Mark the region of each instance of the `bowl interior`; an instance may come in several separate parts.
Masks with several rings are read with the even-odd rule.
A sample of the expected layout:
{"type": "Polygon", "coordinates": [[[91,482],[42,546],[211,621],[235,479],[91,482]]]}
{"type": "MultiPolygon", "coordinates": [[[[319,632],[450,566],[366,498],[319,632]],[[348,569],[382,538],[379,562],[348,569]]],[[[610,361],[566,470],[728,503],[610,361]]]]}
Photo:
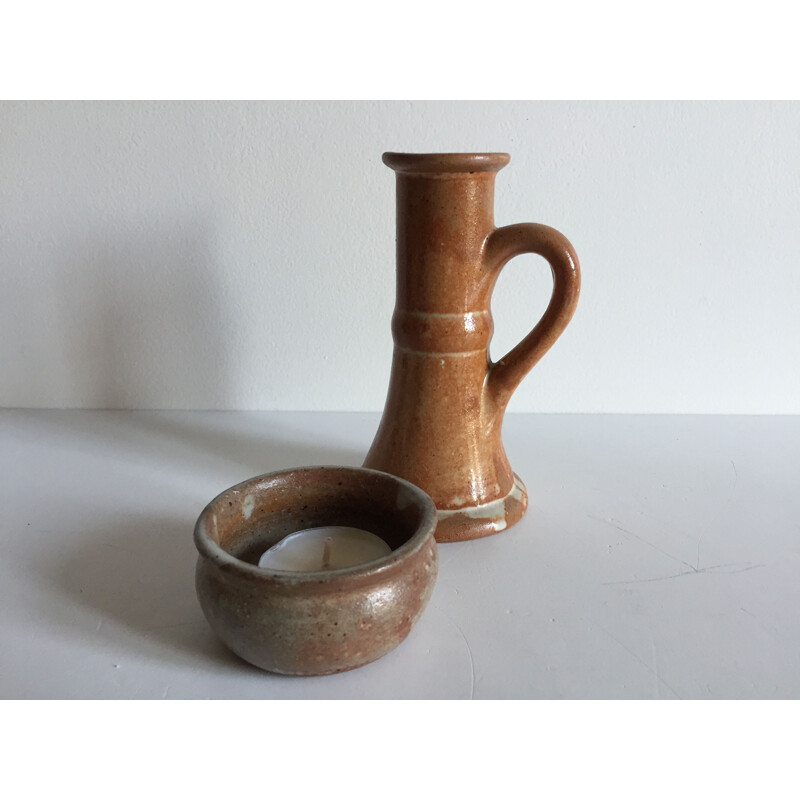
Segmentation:
{"type": "Polygon", "coordinates": [[[198,530],[234,558],[255,565],[263,552],[291,533],[308,528],[337,525],[364,529],[382,538],[394,551],[418,538],[423,539],[436,520],[433,502],[417,487],[391,475],[368,469],[340,467],[308,467],[258,477],[226,490],[208,505],[198,521],[198,530]]]}

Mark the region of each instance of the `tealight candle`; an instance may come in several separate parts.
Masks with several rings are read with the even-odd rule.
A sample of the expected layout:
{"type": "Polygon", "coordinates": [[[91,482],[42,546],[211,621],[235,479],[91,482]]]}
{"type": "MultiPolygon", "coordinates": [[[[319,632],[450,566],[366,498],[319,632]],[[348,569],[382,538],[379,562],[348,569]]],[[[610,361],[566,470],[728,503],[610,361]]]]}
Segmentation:
{"type": "Polygon", "coordinates": [[[313,571],[344,568],[373,561],[388,556],[392,551],[388,544],[377,535],[361,529],[342,526],[327,526],[298,531],[287,536],[262,554],[258,563],[259,567],[278,570],[293,571],[313,571]]]}

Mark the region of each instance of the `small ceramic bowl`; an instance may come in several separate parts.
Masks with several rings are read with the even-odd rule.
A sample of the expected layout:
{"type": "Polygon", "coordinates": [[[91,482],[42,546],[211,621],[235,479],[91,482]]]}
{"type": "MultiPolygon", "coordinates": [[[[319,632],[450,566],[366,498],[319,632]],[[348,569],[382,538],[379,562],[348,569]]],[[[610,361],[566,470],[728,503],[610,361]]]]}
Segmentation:
{"type": "Polygon", "coordinates": [[[395,476],[365,468],[310,467],[266,474],[241,483],[218,495],[202,512],[195,527],[194,538],[199,555],[196,572],[196,588],[201,607],[213,630],[234,653],[266,671],[293,675],[322,675],[350,670],[380,658],[403,641],[429,601],[437,573],[436,514],[432,500],[421,489],[395,476]],[[349,568],[296,573],[257,567],[260,554],[295,530],[332,525],[360,528],[380,536],[392,549],[390,556],[349,568]]]}

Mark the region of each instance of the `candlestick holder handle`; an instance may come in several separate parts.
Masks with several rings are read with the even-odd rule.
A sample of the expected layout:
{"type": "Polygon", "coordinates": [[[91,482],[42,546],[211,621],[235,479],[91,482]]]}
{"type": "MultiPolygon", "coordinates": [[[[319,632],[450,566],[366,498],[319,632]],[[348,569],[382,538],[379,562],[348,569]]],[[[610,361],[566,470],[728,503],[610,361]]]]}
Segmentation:
{"type": "Polygon", "coordinates": [[[513,392],[521,381],[556,341],[573,316],[578,300],[580,288],[580,270],[577,256],[571,244],[560,232],[546,225],[531,223],[519,223],[495,229],[488,237],[483,261],[493,273],[493,283],[507,262],[516,256],[529,253],[543,256],[550,265],[554,281],[553,292],[545,313],[529,334],[498,361],[489,365],[486,385],[487,390],[499,412],[504,410],[513,392]]]}

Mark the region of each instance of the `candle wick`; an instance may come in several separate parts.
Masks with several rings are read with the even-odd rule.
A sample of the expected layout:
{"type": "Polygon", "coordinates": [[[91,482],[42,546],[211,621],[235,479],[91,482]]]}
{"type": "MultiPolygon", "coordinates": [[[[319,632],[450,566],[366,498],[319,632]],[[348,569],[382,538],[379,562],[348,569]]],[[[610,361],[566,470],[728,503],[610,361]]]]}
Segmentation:
{"type": "Polygon", "coordinates": [[[324,546],[322,564],[322,569],[330,569],[330,563],[332,543],[333,540],[332,537],[328,537],[325,539],[324,546]]]}

